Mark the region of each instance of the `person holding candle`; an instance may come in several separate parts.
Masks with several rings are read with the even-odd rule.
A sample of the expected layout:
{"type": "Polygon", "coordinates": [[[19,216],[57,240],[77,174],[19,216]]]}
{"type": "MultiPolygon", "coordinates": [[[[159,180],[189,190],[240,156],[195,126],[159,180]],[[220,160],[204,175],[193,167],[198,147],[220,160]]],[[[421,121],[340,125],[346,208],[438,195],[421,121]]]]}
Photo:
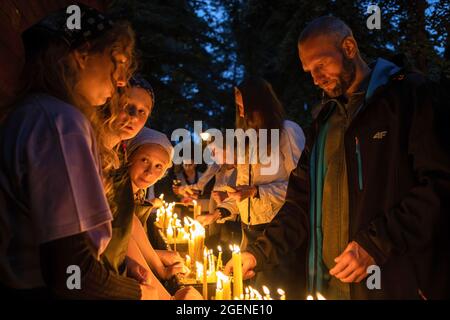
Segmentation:
{"type": "MultiPolygon", "coordinates": [[[[166,136],[159,132],[143,127],[151,111],[154,101],[154,96],[152,88],[143,78],[134,76],[130,81],[131,87],[130,91],[126,91],[126,102],[123,110],[111,125],[110,148],[115,148],[123,138],[131,139],[122,144],[122,159],[126,163],[121,168],[112,172],[115,184],[110,202],[115,218],[113,222],[113,236],[102,257],[105,264],[109,269],[118,274],[125,274],[143,283],[151,284],[156,290],[160,299],[168,299],[170,296],[152,272],[153,269],[160,278],[166,280],[175,274],[184,272],[180,257],[174,259],[169,252],[161,255],[167,264],[163,263],[160,257],[150,244],[144,227],[149,213],[149,203],[144,202],[145,189],[159,179],[165,172],[171,163],[171,145],[166,136]]],[[[184,296],[184,291],[189,293],[187,298],[195,298],[195,291],[186,288],[175,296],[184,296]]]]}
{"type": "MultiPolygon", "coordinates": [[[[125,85],[133,62],[134,34],[127,23],[113,22],[105,15],[92,8],[80,5],[82,29],[67,30],[66,25],[66,8],[51,14],[24,32],[22,36],[26,53],[24,92],[15,105],[1,113],[0,163],[0,235],[0,289],[3,296],[37,298],[52,297],[86,299],[146,299],[156,297],[154,288],[110,272],[99,260],[111,237],[111,212],[105,194],[106,182],[101,170],[100,154],[103,162],[107,159],[104,147],[107,141],[102,129],[106,118],[99,117],[97,112],[107,101],[112,110],[118,110],[116,89],[125,85]],[[78,266],[82,275],[80,290],[71,290],[67,285],[67,268],[70,264],[78,266]]],[[[118,114],[114,111],[106,120],[118,114]]]]}
{"type": "Polygon", "coordinates": [[[175,167],[174,170],[175,176],[178,183],[172,186],[173,191],[177,196],[182,198],[184,202],[191,201],[198,198],[200,194],[200,190],[192,190],[186,186],[192,185],[197,183],[202,175],[196,163],[194,163],[193,159],[184,159],[183,164],[175,167]]]}
{"type": "MultiPolygon", "coordinates": [[[[135,211],[135,215],[139,220],[144,230],[146,229],[147,221],[152,207],[145,198],[145,190],[162,178],[168,169],[172,166],[173,148],[169,140],[163,133],[144,127],[136,137],[127,142],[127,151],[129,154],[129,161],[128,170],[131,180],[136,206],[135,211]]],[[[183,261],[177,253],[169,252],[166,250],[155,251],[163,261],[165,266],[170,266],[171,270],[168,276],[183,271],[183,261]]],[[[143,238],[139,243],[145,247],[151,246],[150,241],[143,238]]],[[[173,231],[176,226],[172,226],[173,231]]],[[[145,249],[146,252],[150,250],[145,249]]]]}
{"type": "Polygon", "coordinates": [[[215,180],[210,199],[209,208],[209,213],[197,217],[196,219],[204,226],[209,225],[208,245],[213,246],[219,244],[225,247],[230,243],[239,243],[241,240],[241,226],[237,214],[229,217],[230,218],[218,219],[220,212],[215,210],[224,200],[228,198],[227,187],[236,185],[237,172],[235,162],[236,155],[232,143],[227,143],[226,134],[224,141],[220,144],[216,141],[209,143],[207,147],[215,164],[218,167],[214,175],[215,180]]]}
{"type": "MultiPolygon", "coordinates": [[[[133,86],[133,83],[146,81],[137,76],[130,79],[130,86],[124,89],[120,97],[120,101],[122,108],[119,112],[117,117],[110,121],[104,130],[107,134],[108,139],[106,147],[115,157],[116,164],[113,166],[104,165],[103,170],[105,175],[110,177],[112,185],[107,191],[108,198],[114,219],[112,223],[112,238],[103,255],[104,262],[110,269],[119,274],[126,273],[127,264],[125,259],[130,235],[132,227],[132,221],[134,210],[131,183],[125,166],[127,154],[125,145],[121,141],[130,139],[137,135],[144,126],[150,114],[154,104],[152,91],[149,83],[147,89],[133,86]]],[[[113,111],[106,106],[102,111],[105,115],[113,111]]]]}
{"type": "MultiPolygon", "coordinates": [[[[295,123],[285,119],[284,109],[271,86],[267,81],[259,77],[248,77],[235,89],[236,115],[236,127],[245,130],[253,130],[268,129],[269,142],[264,152],[273,154],[279,163],[262,163],[261,159],[250,159],[257,147],[263,148],[263,144],[258,140],[257,146],[249,145],[245,151],[246,156],[245,163],[237,165],[237,178],[235,190],[228,190],[226,199],[219,205],[214,213],[213,221],[239,215],[241,220],[242,236],[241,250],[245,251],[248,245],[255,241],[264,231],[266,227],[277,214],[285,200],[289,176],[291,172],[296,166],[304,146],[305,137],[301,128],[295,123]],[[274,172],[264,173],[272,164],[275,168],[274,172]],[[278,132],[278,138],[272,138],[272,132],[278,132]]],[[[284,256],[277,265],[273,265],[258,273],[255,279],[257,287],[265,284],[275,289],[280,286],[285,288],[295,282],[300,286],[304,286],[304,281],[301,275],[291,271],[298,262],[300,253],[290,252],[284,256]]]]}
{"type": "MultiPolygon", "coordinates": [[[[109,201],[114,215],[113,226],[113,234],[111,240],[102,256],[103,263],[112,271],[118,274],[127,275],[143,283],[150,284],[157,292],[155,299],[168,299],[170,296],[152,272],[151,268],[163,279],[167,279],[175,273],[182,272],[182,267],[175,267],[173,262],[166,267],[150,244],[142,224],[147,218],[145,207],[140,206],[139,190],[138,186],[143,183],[142,178],[145,174],[139,170],[138,161],[130,170],[128,160],[134,160],[135,150],[126,143],[120,144],[123,139],[134,139],[136,134],[151,130],[143,127],[151,112],[154,102],[154,92],[146,80],[139,76],[134,76],[130,82],[130,89],[123,91],[122,99],[124,106],[118,117],[111,122],[108,128],[109,136],[109,149],[113,150],[122,146],[121,159],[126,164],[117,170],[112,169],[108,170],[114,182],[114,187],[110,193],[109,201]],[[138,221],[142,218],[142,223],[138,221]]],[[[183,290],[176,296],[184,296],[183,290]]],[[[158,158],[159,154],[155,154],[153,158],[158,158]]],[[[195,293],[188,296],[195,297],[195,293]]]]}
{"type": "Polygon", "coordinates": [[[298,40],[298,50],[303,69],[311,74],[315,84],[321,88],[327,97],[318,116],[312,125],[307,145],[297,168],[292,172],[285,204],[266,230],[243,254],[244,273],[255,268],[261,268],[305,244],[309,245],[309,254],[305,256],[302,265],[308,265],[308,282],[311,295],[320,297],[319,292],[332,299],[448,299],[450,295],[450,218],[450,156],[437,127],[440,109],[445,105],[443,90],[423,75],[412,69],[381,58],[368,65],[364,60],[351,30],[345,22],[333,16],[324,16],[315,19],[306,26],[298,40]],[[375,288],[369,279],[377,277],[380,283],[375,288]]]}

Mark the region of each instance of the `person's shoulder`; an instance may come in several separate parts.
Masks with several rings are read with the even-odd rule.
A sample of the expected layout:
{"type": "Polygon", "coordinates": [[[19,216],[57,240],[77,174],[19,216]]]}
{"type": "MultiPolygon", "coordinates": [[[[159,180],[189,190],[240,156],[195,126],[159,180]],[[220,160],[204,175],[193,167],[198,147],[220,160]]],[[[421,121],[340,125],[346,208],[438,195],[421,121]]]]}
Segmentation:
{"type": "Polygon", "coordinates": [[[91,130],[90,122],[86,117],[79,109],[72,105],[53,96],[45,94],[35,94],[32,101],[37,105],[43,116],[46,116],[48,122],[57,129],[60,134],[67,134],[78,133],[89,134],[91,130]]]}
{"type": "Polygon", "coordinates": [[[300,126],[300,125],[293,121],[289,120],[285,120],[283,123],[283,131],[287,134],[291,136],[304,135],[303,129],[300,126]]]}
{"type": "Polygon", "coordinates": [[[303,129],[296,122],[289,120],[285,120],[283,124],[283,130],[281,136],[280,142],[282,146],[291,145],[295,145],[303,149],[305,142],[305,135],[303,129]]]}

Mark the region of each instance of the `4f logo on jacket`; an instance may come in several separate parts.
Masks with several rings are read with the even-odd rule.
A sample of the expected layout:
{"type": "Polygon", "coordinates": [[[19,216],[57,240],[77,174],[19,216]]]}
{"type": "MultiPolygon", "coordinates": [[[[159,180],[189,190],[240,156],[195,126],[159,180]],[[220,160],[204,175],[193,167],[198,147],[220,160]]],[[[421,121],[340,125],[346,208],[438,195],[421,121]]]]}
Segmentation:
{"type": "Polygon", "coordinates": [[[381,140],[387,135],[387,131],[382,131],[375,133],[375,135],[373,137],[374,140],[381,140]]]}

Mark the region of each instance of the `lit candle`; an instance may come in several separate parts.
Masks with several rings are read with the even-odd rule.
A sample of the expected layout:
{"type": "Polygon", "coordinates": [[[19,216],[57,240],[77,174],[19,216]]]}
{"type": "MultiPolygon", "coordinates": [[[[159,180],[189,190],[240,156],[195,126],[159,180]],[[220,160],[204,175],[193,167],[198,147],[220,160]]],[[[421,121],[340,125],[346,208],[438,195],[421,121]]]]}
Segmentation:
{"type": "Polygon", "coordinates": [[[320,300],[326,300],[326,298],[318,292],[317,293],[317,299],[320,300]]]}
{"type": "Polygon", "coordinates": [[[167,239],[169,243],[173,240],[173,231],[172,226],[169,226],[167,229],[166,235],[167,233],[167,239]]]}
{"type": "Polygon", "coordinates": [[[208,300],[208,295],[207,278],[208,263],[207,259],[208,255],[207,248],[204,248],[203,261],[203,296],[204,300],[208,300]]]}
{"type": "Polygon", "coordinates": [[[221,279],[218,279],[217,282],[216,293],[215,300],[223,300],[223,294],[222,283],[221,279]]]}
{"type": "Polygon", "coordinates": [[[196,280],[200,282],[201,280],[202,282],[203,276],[203,267],[202,263],[201,263],[197,261],[195,262],[196,270],[196,280]]]}
{"type": "Polygon", "coordinates": [[[272,300],[271,296],[270,295],[270,290],[265,286],[263,286],[263,291],[265,295],[264,298],[264,300],[272,300]]]}
{"type": "Polygon", "coordinates": [[[223,299],[226,300],[231,300],[231,281],[230,277],[226,276],[226,275],[219,271],[218,273],[217,271],[217,278],[221,280],[223,288],[223,299]]]}
{"type": "Polygon", "coordinates": [[[254,289],[253,290],[255,296],[255,300],[263,300],[263,298],[261,294],[260,294],[258,290],[254,289]]]}
{"type": "Polygon", "coordinates": [[[306,300],[314,300],[314,299],[312,295],[308,295],[306,300]]]}
{"type": "Polygon", "coordinates": [[[209,272],[210,274],[211,282],[215,282],[216,280],[216,276],[215,261],[215,257],[213,253],[213,251],[212,249],[208,251],[209,272]]]}
{"type": "Polygon", "coordinates": [[[184,231],[187,233],[189,233],[190,228],[190,224],[188,219],[186,218],[188,217],[184,217],[184,231]]]}
{"type": "Polygon", "coordinates": [[[286,298],[284,290],[280,289],[277,290],[277,291],[280,296],[280,300],[286,300],[286,298]]]}
{"type": "Polygon", "coordinates": [[[185,258],[186,264],[186,266],[189,268],[191,268],[191,257],[188,255],[187,254],[185,258]]]}
{"type": "Polygon", "coordinates": [[[198,205],[196,200],[193,200],[193,206],[194,204],[193,209],[193,216],[194,220],[196,219],[197,215],[197,205],[198,205]]]}
{"type": "Polygon", "coordinates": [[[176,225],[177,218],[177,214],[175,214],[173,218],[173,224],[174,240],[174,251],[177,252],[177,246],[176,248],[177,242],[177,230],[178,232],[176,225]]]}
{"type": "Polygon", "coordinates": [[[233,296],[239,298],[240,298],[243,293],[243,287],[242,266],[242,260],[240,251],[239,247],[235,245],[234,248],[232,255],[233,269],[233,296]]]}
{"type": "Polygon", "coordinates": [[[249,289],[247,286],[245,289],[245,293],[244,300],[250,300],[249,289]]]}
{"type": "Polygon", "coordinates": [[[222,256],[222,250],[221,246],[218,246],[218,250],[219,254],[218,253],[217,267],[217,271],[221,271],[223,267],[222,256]]]}
{"type": "Polygon", "coordinates": [[[255,298],[255,294],[253,288],[249,286],[248,289],[249,287],[250,295],[250,300],[254,300],[255,298]]]}
{"type": "Polygon", "coordinates": [[[199,205],[198,203],[197,208],[196,217],[201,215],[201,211],[202,211],[200,203],[199,205]]]}
{"type": "Polygon", "coordinates": [[[192,232],[189,234],[188,245],[188,254],[193,260],[193,262],[197,261],[195,260],[194,245],[195,245],[194,234],[192,232]]]}

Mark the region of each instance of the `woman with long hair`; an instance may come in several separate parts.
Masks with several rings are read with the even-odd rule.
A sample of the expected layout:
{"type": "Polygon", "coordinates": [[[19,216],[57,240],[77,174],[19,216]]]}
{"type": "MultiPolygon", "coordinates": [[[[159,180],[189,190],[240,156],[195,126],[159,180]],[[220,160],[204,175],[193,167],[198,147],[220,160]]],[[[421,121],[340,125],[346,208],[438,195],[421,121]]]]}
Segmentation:
{"type": "Polygon", "coordinates": [[[66,25],[67,14],[64,9],[49,16],[26,31],[23,36],[26,55],[24,91],[15,104],[6,110],[2,110],[2,123],[0,144],[0,288],[11,296],[48,297],[54,295],[59,297],[89,299],[105,298],[140,299],[156,298],[156,289],[129,278],[120,276],[108,271],[99,259],[111,237],[111,213],[105,194],[109,181],[103,174],[102,168],[115,166],[116,158],[106,146],[107,140],[104,133],[105,119],[98,110],[106,103],[110,104],[111,116],[117,115],[118,107],[116,89],[125,85],[133,62],[134,35],[128,23],[114,23],[103,14],[91,8],[80,5],[81,11],[81,29],[68,29],[66,25]]]}
{"type": "MultiPolygon", "coordinates": [[[[242,230],[241,251],[245,250],[248,244],[256,240],[264,231],[266,226],[274,217],[284,203],[290,173],[296,166],[304,146],[305,138],[302,130],[299,125],[292,121],[286,119],[284,109],[271,86],[267,81],[259,77],[249,77],[240,84],[235,90],[236,114],[236,127],[248,133],[255,131],[255,140],[249,139],[245,146],[245,150],[241,150],[241,154],[245,154],[245,158],[239,160],[239,149],[237,153],[237,175],[236,186],[232,186],[234,190],[228,190],[228,198],[219,205],[214,214],[214,220],[223,220],[235,215],[240,215],[242,230]],[[261,133],[267,130],[266,140],[261,133]]],[[[265,285],[273,289],[282,288],[287,290],[298,277],[291,272],[289,266],[295,265],[295,257],[294,253],[283,258],[283,263],[277,266],[271,266],[257,273],[254,285],[258,287],[265,285]]],[[[230,264],[226,270],[230,269],[230,264]]],[[[297,282],[297,286],[302,285],[297,282]]]]}

